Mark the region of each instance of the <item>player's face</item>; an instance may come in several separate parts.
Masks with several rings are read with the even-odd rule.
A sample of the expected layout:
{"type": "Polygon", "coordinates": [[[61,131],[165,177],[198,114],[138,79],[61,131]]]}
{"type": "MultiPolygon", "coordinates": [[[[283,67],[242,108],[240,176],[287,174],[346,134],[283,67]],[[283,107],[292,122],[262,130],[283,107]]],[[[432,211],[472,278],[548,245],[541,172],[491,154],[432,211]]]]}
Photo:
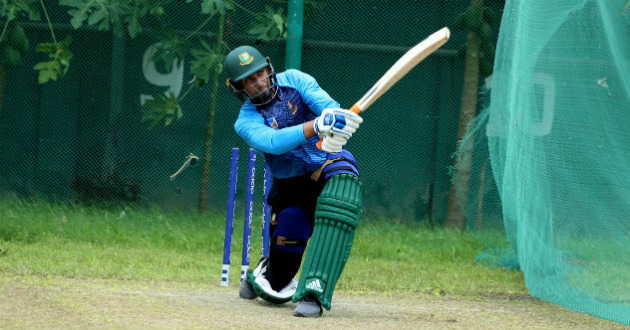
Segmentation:
{"type": "Polygon", "coordinates": [[[242,80],[242,84],[244,88],[245,93],[251,98],[264,98],[270,95],[270,88],[271,83],[269,75],[269,72],[267,68],[264,68],[259,71],[253,74],[242,80]]]}

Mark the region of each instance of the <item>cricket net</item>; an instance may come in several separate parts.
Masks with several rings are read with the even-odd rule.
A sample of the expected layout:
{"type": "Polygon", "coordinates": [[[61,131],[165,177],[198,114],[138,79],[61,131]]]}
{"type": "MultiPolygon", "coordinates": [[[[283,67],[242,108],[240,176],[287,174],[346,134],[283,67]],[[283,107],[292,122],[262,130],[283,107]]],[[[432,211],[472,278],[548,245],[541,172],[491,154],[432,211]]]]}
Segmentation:
{"type": "MultiPolygon", "coordinates": [[[[514,249],[512,257],[491,251],[479,257],[500,266],[520,268],[524,272],[527,287],[532,295],[569,308],[626,324],[630,324],[630,182],[630,1],[561,1],[531,0],[507,2],[501,24],[493,75],[483,97],[490,104],[469,127],[468,134],[460,146],[458,159],[473,158],[468,194],[478,191],[490,174],[480,169],[489,161],[498,191],[497,198],[485,207],[501,208],[507,235],[514,249]]],[[[467,218],[474,219],[479,205],[468,195],[467,218]]]]}

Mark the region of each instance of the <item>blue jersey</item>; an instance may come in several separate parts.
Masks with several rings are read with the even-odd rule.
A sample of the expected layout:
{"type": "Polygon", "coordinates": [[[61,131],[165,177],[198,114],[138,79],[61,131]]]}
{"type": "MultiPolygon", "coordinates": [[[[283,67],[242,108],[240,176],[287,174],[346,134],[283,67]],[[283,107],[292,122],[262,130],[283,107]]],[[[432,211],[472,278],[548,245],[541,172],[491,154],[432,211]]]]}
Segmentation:
{"type": "Polygon", "coordinates": [[[306,140],[303,131],[304,123],[314,119],[326,108],[339,108],[339,103],[332,99],[318,84],[312,76],[297,70],[288,70],[277,75],[278,89],[277,97],[265,106],[256,107],[248,99],[240,110],[239,115],[234,125],[237,134],[251,147],[263,153],[273,176],[280,179],[304,175],[314,171],[321,167],[326,159],[327,154],[316,147],[319,137],[315,135],[306,140]]]}

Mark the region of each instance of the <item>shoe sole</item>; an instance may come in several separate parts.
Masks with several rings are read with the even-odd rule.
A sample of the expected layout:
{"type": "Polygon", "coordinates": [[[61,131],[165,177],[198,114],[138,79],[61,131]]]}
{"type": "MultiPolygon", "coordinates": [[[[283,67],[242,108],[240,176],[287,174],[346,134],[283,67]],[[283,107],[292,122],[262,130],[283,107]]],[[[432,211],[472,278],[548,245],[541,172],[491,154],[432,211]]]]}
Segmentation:
{"type": "Polygon", "coordinates": [[[310,317],[314,318],[315,317],[321,317],[323,313],[321,313],[317,315],[308,315],[300,313],[295,313],[292,315],[299,317],[308,317],[306,318],[310,317]]]}

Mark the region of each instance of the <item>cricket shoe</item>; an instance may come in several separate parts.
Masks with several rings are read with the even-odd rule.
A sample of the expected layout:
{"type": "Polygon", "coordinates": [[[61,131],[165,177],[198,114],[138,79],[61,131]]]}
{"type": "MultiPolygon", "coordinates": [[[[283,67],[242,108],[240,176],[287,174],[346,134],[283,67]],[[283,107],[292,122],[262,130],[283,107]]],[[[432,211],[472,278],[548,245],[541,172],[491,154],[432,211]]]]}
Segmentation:
{"type": "Polygon", "coordinates": [[[253,286],[249,282],[247,278],[245,278],[241,283],[239,289],[239,297],[245,299],[252,300],[258,297],[254,290],[253,286]]]}
{"type": "Polygon", "coordinates": [[[306,295],[299,303],[294,311],[294,315],[300,317],[320,317],[323,313],[323,309],[320,302],[317,299],[310,295],[306,295]]]}

